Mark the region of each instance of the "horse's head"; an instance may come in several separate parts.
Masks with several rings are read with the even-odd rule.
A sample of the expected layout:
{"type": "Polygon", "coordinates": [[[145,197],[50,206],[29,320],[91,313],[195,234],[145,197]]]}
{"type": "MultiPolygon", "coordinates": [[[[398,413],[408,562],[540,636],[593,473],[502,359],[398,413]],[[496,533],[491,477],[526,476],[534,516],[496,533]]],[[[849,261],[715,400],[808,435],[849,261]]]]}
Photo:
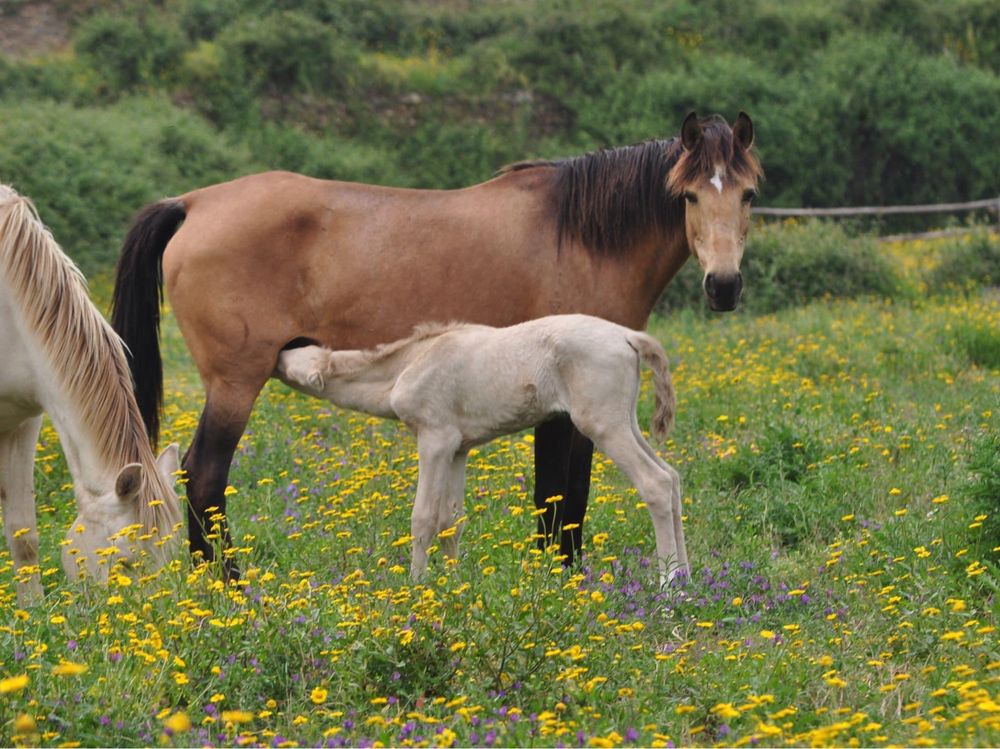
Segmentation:
{"type": "Polygon", "coordinates": [[[172,493],[179,465],[177,444],[170,444],[155,462],[163,481],[151,480],[140,463],[131,463],[122,467],[108,486],[76,486],[79,513],[72,524],[62,545],[62,563],[67,576],[72,580],[86,576],[102,583],[107,582],[109,570],[116,562],[132,565],[142,556],[148,556],[157,568],[175,556],[180,540],[173,527],[159,528],[154,532],[145,528],[143,502],[154,503],[169,499],[176,503],[176,497],[167,498],[151,497],[156,486],[172,493]]]}
{"type": "Polygon", "coordinates": [[[684,121],[681,132],[682,153],[669,173],[668,187],[674,196],[682,197],[685,203],[685,228],[688,246],[704,271],[703,287],[712,310],[729,311],[736,307],[742,291],[741,261],[750,219],[750,204],[757,191],[757,183],[762,174],[760,164],[750,150],[753,140],[753,126],[749,116],[741,111],[732,127],[719,117],[700,119],[692,112],[684,121]]]}

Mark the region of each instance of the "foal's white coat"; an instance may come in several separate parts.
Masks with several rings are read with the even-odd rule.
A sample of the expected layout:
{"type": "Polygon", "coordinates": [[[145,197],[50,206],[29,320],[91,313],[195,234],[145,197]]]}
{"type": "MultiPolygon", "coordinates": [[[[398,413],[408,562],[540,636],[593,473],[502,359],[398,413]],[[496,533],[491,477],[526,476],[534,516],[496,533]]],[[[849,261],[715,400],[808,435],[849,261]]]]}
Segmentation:
{"type": "MultiPolygon", "coordinates": [[[[688,568],[681,517],[680,477],[674,469],[661,460],[641,435],[635,410],[640,388],[640,361],[652,368],[657,402],[652,431],[662,440],[673,423],[674,397],[667,359],[659,342],[647,335],[586,314],[545,317],[506,328],[462,324],[417,328],[412,337],[368,351],[336,351],[314,346],[283,351],[275,375],[291,386],[344,407],[403,421],[416,433],[419,458],[418,488],[411,521],[413,541],[412,576],[419,577],[427,568],[427,549],[436,535],[453,526],[460,516],[464,498],[466,458],[471,447],[534,425],[557,414],[568,414],[578,429],[619,466],[637,488],[652,517],[662,580],[688,568]]],[[[450,557],[457,555],[458,532],[441,538],[443,552],[450,557]]]]}
{"type": "Polygon", "coordinates": [[[158,565],[173,554],[172,534],[180,520],[179,504],[172,487],[178,460],[176,444],[167,448],[158,461],[153,457],[132,393],[131,382],[120,341],[88,298],[84,279],[41,223],[31,203],[10,188],[0,184],[0,496],[6,540],[17,572],[17,597],[22,606],[38,601],[43,596],[38,565],[38,535],[33,493],[34,455],[44,411],[48,413],[58,432],[72,477],[79,512],[62,546],[64,571],[74,580],[83,571],[100,580],[107,578],[110,557],[128,560],[141,548],[149,551],[158,565]],[[132,528],[141,535],[138,548],[113,537],[132,528]]]}

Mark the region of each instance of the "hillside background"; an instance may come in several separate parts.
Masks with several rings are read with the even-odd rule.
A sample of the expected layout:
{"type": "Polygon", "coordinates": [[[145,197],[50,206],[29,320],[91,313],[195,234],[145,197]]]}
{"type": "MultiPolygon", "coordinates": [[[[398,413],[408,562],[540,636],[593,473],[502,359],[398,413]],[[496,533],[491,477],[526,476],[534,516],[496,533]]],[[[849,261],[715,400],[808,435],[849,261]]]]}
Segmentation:
{"type": "MultiPolygon", "coordinates": [[[[126,0],[1,0],[0,7],[0,179],[32,197],[62,244],[89,274],[110,267],[130,216],[149,200],[250,172],[281,167],[320,177],[447,189],[486,180],[504,163],[525,158],[556,157],[675,134],[686,112],[752,113],[767,177],[760,203],[775,206],[863,205],[970,200],[997,195],[1000,170],[1000,4],[994,0],[803,0],[793,3],[764,0],[629,2],[567,0],[549,2],[333,0],[166,0],[154,3],[126,0]]],[[[938,216],[880,228],[920,228],[946,220],[938,216]]]]}

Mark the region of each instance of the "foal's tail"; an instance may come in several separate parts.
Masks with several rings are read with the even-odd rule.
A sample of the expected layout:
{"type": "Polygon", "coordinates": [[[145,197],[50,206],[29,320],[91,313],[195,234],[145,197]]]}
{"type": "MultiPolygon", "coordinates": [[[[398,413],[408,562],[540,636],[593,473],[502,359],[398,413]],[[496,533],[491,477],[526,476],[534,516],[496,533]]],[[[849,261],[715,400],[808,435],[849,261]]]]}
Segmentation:
{"type": "Polygon", "coordinates": [[[639,355],[641,361],[652,370],[655,399],[655,408],[651,424],[653,435],[660,441],[665,440],[673,426],[675,414],[676,401],[668,359],[662,346],[656,339],[642,332],[634,332],[629,335],[629,342],[639,355]]]}
{"type": "Polygon", "coordinates": [[[160,406],[162,402],[162,364],[159,342],[160,306],[163,298],[161,261],[164,249],[186,215],[184,204],[177,199],[166,199],[149,205],[137,214],[125,238],[117,266],[112,305],[111,325],[125,343],[129,353],[128,360],[132,376],[136,400],[150,439],[155,448],[158,439],[160,406]]]}

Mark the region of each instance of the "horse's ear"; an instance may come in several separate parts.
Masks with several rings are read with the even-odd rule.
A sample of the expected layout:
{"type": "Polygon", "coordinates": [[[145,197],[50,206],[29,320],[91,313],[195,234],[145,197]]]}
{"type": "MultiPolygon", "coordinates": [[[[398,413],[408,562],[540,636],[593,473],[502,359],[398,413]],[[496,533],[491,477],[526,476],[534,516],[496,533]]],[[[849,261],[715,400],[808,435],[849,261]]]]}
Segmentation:
{"type": "Polygon", "coordinates": [[[125,503],[135,501],[142,490],[144,482],[143,470],[141,465],[137,463],[132,463],[123,467],[116,478],[115,485],[115,493],[120,501],[125,503]]]}
{"type": "Polygon", "coordinates": [[[748,149],[752,146],[754,135],[754,129],[752,121],[750,117],[747,113],[740,111],[732,128],[734,138],[744,149],[748,149]]]}
{"type": "Polygon", "coordinates": [[[700,141],[702,137],[702,129],[699,123],[696,112],[692,111],[687,116],[683,122],[681,129],[681,141],[686,150],[693,150],[700,141]]]}
{"type": "Polygon", "coordinates": [[[178,477],[179,467],[179,448],[177,443],[170,443],[161,453],[157,460],[158,469],[170,485],[174,485],[178,477]]]}

